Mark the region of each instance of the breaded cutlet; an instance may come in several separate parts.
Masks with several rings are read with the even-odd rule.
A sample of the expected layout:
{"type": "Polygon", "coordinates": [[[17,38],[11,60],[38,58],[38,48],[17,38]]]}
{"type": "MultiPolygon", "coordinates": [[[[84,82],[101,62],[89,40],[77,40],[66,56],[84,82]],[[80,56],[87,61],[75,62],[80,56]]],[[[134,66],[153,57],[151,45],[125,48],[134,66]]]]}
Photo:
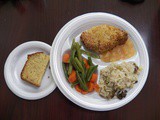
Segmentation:
{"type": "Polygon", "coordinates": [[[107,51],[111,50],[118,45],[122,45],[123,44],[127,41],[128,37],[128,36],[127,32],[124,31],[120,29],[113,26],[108,25],[104,24],[103,25],[95,26],[86,31],[82,33],[80,37],[82,42],[87,49],[92,50],[97,53],[103,53],[107,51]]]}

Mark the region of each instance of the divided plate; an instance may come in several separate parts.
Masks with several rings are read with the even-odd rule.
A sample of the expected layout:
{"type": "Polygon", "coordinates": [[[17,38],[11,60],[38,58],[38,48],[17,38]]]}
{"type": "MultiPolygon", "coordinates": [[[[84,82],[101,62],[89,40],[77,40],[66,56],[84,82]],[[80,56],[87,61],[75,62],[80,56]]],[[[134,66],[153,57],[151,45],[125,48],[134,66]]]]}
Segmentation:
{"type": "MultiPolygon", "coordinates": [[[[119,17],[111,14],[105,13],[88,13],[75,18],[66,24],[59,32],[55,38],[53,44],[52,43],[51,55],[51,59],[50,63],[51,67],[51,71],[57,86],[64,95],[70,100],[76,104],[84,108],[91,110],[102,111],[106,111],[115,109],[120,107],[126,104],[136,97],[143,87],[146,81],[148,75],[149,63],[148,53],[145,45],[142,38],[136,29],[130,24],[126,21],[119,17]],[[65,78],[62,66],[62,57],[65,51],[70,49],[73,38],[75,38],[79,43],[80,39],[80,34],[84,31],[92,27],[101,24],[109,24],[124,30],[128,32],[129,36],[133,42],[136,50],[137,51],[135,55],[131,58],[125,60],[123,60],[127,62],[130,61],[134,61],[138,66],[142,66],[143,69],[139,76],[138,81],[138,82],[132,89],[128,91],[127,95],[124,99],[120,100],[115,98],[116,99],[107,100],[99,96],[97,92],[90,93],[86,95],[83,95],[79,93],[73,88],[72,89],[70,85],[65,78]]],[[[93,63],[99,65],[98,70],[98,81],[96,82],[99,82],[100,72],[100,70],[109,65],[111,63],[105,63],[98,59],[93,59],[93,63]]],[[[117,61],[117,63],[121,63],[123,61],[117,61]]],[[[83,55],[83,57],[87,57],[88,56],[83,55]]]]}

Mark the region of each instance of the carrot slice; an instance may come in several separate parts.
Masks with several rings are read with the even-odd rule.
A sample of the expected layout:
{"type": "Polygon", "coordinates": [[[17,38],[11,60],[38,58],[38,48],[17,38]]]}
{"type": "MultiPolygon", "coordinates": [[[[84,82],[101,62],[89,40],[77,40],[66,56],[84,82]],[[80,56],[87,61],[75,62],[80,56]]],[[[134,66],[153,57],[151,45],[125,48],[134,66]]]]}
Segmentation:
{"type": "Polygon", "coordinates": [[[98,84],[96,84],[98,83],[94,84],[94,90],[97,92],[99,92],[99,88],[100,89],[98,84]]]}
{"type": "Polygon", "coordinates": [[[89,92],[82,90],[81,91],[82,94],[87,94],[89,92]]]}
{"type": "Polygon", "coordinates": [[[90,81],[90,82],[95,83],[97,81],[98,75],[94,73],[93,73],[91,78],[90,81]]]}
{"type": "Polygon", "coordinates": [[[87,59],[83,59],[84,63],[87,64],[88,64],[88,63],[87,59]]]}
{"type": "Polygon", "coordinates": [[[88,65],[86,65],[86,67],[88,70],[90,66],[88,65]]]}
{"type": "Polygon", "coordinates": [[[76,85],[75,87],[76,91],[81,93],[82,90],[80,89],[79,85],[76,85]]]}
{"type": "Polygon", "coordinates": [[[83,59],[85,66],[87,69],[90,67],[88,63],[87,59],[83,59]]]}
{"type": "Polygon", "coordinates": [[[84,95],[88,93],[88,92],[81,89],[79,85],[76,85],[75,88],[77,92],[79,92],[84,95]]]}
{"type": "Polygon", "coordinates": [[[87,83],[88,88],[88,92],[92,92],[94,89],[94,84],[90,82],[87,83]]]}
{"type": "Polygon", "coordinates": [[[69,76],[68,81],[71,83],[75,82],[77,78],[76,77],[76,73],[73,69],[71,73],[69,76]]]}
{"type": "Polygon", "coordinates": [[[63,55],[63,57],[62,61],[65,63],[69,63],[70,56],[71,55],[67,53],[63,55]]]}
{"type": "Polygon", "coordinates": [[[79,85],[76,85],[75,87],[76,91],[81,93],[82,94],[87,94],[88,92],[81,89],[79,85]]]}

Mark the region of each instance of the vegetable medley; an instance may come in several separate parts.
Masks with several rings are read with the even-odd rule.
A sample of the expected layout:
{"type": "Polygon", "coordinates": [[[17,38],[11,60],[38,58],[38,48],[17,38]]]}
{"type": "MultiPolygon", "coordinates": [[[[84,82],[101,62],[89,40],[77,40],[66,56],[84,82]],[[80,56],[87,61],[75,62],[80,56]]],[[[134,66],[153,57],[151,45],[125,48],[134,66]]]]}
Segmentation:
{"type": "Polygon", "coordinates": [[[98,65],[94,65],[92,62],[92,61],[91,57],[95,58],[99,58],[99,56],[95,54],[89,52],[81,49],[81,45],[73,39],[72,44],[70,51],[70,53],[66,53],[64,54],[62,59],[63,63],[62,62],[65,75],[66,78],[71,85],[71,87],[73,87],[79,92],[82,94],[86,94],[94,91],[94,90],[98,92],[99,91],[99,87],[97,83],[96,84],[97,78],[98,76],[96,72],[98,65]],[[84,54],[88,55],[88,60],[82,57],[82,54],[84,54]]]}

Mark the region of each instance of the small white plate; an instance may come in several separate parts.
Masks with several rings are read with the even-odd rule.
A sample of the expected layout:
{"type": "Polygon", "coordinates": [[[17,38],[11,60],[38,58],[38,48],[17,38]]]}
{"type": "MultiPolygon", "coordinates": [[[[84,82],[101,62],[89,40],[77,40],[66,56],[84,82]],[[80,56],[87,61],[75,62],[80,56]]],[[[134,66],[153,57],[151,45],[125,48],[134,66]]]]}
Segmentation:
{"type": "MultiPolygon", "coordinates": [[[[111,110],[116,109],[123,106],[128,103],[136,97],[139,93],[143,87],[146,81],[148,74],[149,66],[149,62],[148,53],[145,45],[142,38],[137,30],[129,23],[123,19],[117,16],[111,14],[105,13],[89,13],[77,17],[68,22],[58,33],[54,40],[53,45],[52,43],[50,66],[51,64],[51,71],[54,78],[56,84],[62,93],[70,100],[81,107],[91,110],[100,111],[107,111],[111,110]],[[80,37],[79,37],[82,32],[92,27],[93,26],[99,25],[101,24],[107,24],[115,26],[124,30],[128,32],[129,36],[133,42],[136,50],[137,50],[137,54],[131,58],[129,59],[123,60],[127,62],[129,61],[133,61],[139,65],[143,67],[143,69],[140,75],[139,76],[139,82],[132,88],[134,89],[129,90],[126,97],[125,98],[121,100],[117,99],[107,100],[99,96],[98,93],[94,92],[86,95],[83,95],[79,93],[73,88],[72,89],[70,85],[65,78],[62,66],[62,57],[65,51],[69,49],[70,49],[73,37],[76,41],[80,41],[80,37]]],[[[99,65],[98,69],[98,77],[100,74],[100,70],[105,67],[106,67],[111,63],[105,63],[99,60],[93,59],[93,63],[99,65]]],[[[123,61],[117,61],[117,63],[121,63],[123,61]]],[[[85,57],[87,56],[82,56],[85,57]]]]}
{"type": "Polygon", "coordinates": [[[20,45],[13,50],[8,57],[5,64],[4,69],[4,76],[7,84],[10,90],[16,95],[24,99],[30,100],[34,100],[42,98],[50,94],[56,87],[56,85],[52,77],[50,70],[49,65],[48,65],[45,73],[43,77],[42,82],[40,87],[36,87],[31,84],[27,82],[22,80],[20,76],[22,70],[27,59],[27,55],[30,54],[37,52],[43,52],[49,55],[50,53],[51,46],[45,43],[37,41],[30,41],[32,42],[27,42],[20,45]]]}

